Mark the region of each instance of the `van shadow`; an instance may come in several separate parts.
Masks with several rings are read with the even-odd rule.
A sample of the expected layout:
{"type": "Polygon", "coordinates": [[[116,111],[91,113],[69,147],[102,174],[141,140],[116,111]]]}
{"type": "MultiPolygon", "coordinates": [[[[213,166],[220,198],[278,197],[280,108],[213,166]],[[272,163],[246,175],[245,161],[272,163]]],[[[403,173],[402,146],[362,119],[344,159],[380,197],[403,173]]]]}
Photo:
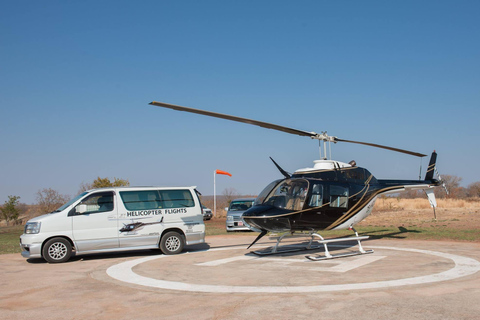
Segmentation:
{"type": "MultiPolygon", "coordinates": [[[[122,251],[103,253],[94,253],[77,255],[73,254],[71,258],[65,263],[72,263],[80,261],[99,260],[99,259],[103,260],[124,258],[145,257],[163,255],[162,251],[159,249],[147,249],[143,250],[127,251],[129,250],[122,251]]],[[[206,243],[201,243],[203,244],[189,245],[185,247],[181,254],[189,252],[200,251],[204,251],[210,249],[210,245],[206,243]]],[[[41,258],[30,258],[25,261],[31,264],[48,264],[45,260],[41,258]]]]}

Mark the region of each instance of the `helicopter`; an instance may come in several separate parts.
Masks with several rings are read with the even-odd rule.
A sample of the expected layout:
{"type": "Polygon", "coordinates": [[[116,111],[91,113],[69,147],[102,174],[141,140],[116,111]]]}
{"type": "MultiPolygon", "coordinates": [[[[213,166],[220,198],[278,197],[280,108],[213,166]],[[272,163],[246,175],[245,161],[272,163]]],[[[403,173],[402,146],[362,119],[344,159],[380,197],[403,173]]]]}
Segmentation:
{"type": "Polygon", "coordinates": [[[311,249],[324,248],[324,256],[305,256],[314,261],[362,254],[373,253],[373,250],[364,250],[360,241],[369,237],[359,235],[354,226],[367,217],[371,212],[378,196],[410,190],[424,190],[435,214],[436,201],[433,188],[442,185],[441,177],[436,170],[437,153],[433,150],[424,180],[395,180],[377,179],[366,169],[356,165],[355,160],[348,163],[327,159],[327,144],[342,142],[365,145],[424,158],[425,154],[372,143],[342,139],[335,136],[330,136],[325,132],[318,133],[300,130],[261,121],[154,101],[150,105],[214,117],[253,125],[319,140],[320,148],[320,160],[315,160],[313,168],[298,169],[292,174],[286,171],[271,158],[270,159],[284,177],[269,183],[257,197],[252,207],[243,213],[242,220],[253,230],[261,232],[247,249],[268,233],[282,234],[278,239],[276,245],[271,248],[252,252],[258,255],[265,255],[311,249]],[[286,236],[294,236],[294,233],[311,237],[308,244],[300,248],[279,247],[280,243],[286,236]],[[328,249],[328,244],[356,240],[360,250],[332,255],[328,249]],[[354,230],[355,236],[335,239],[324,239],[318,232],[325,230],[340,230],[342,229],[354,230]],[[436,172],[438,179],[433,178],[436,172]]]}

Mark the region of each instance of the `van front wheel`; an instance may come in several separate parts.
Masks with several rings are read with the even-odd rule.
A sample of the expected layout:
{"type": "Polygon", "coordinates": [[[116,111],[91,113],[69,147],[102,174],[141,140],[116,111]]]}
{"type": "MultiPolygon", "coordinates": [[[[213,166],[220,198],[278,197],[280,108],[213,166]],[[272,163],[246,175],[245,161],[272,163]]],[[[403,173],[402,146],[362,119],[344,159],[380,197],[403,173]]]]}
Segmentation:
{"type": "Polygon", "coordinates": [[[45,260],[50,263],[57,263],[66,262],[71,257],[72,251],[72,247],[69,241],[63,238],[57,237],[58,238],[53,238],[47,241],[44,246],[42,250],[42,255],[45,260]]]}
{"type": "Polygon", "coordinates": [[[185,242],[183,235],[179,234],[179,233],[174,231],[170,231],[163,235],[163,236],[160,241],[160,248],[163,253],[167,255],[170,255],[180,253],[183,249],[185,242]]]}

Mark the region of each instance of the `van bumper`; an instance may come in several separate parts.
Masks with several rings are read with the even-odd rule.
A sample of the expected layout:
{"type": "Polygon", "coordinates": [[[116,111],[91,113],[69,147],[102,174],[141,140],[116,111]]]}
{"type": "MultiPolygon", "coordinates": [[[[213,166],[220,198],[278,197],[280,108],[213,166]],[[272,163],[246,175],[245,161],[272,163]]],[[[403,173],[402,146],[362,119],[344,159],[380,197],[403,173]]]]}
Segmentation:
{"type": "Polygon", "coordinates": [[[189,245],[203,243],[205,242],[205,233],[203,232],[201,233],[187,233],[186,236],[186,244],[189,245]]]}
{"type": "Polygon", "coordinates": [[[20,247],[22,251],[21,253],[22,257],[27,258],[40,258],[43,256],[41,255],[42,243],[36,239],[35,240],[35,236],[23,234],[20,238],[20,247]]]}
{"type": "Polygon", "coordinates": [[[22,251],[21,253],[22,257],[27,258],[41,258],[41,244],[20,244],[21,249],[22,251]]]}

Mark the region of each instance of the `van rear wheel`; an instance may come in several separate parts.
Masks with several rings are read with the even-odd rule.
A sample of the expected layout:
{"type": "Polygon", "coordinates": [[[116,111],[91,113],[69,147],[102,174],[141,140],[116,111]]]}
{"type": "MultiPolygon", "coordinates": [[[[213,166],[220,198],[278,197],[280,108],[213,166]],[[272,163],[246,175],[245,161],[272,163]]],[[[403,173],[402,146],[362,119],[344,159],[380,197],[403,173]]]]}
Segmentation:
{"type": "Polygon", "coordinates": [[[183,249],[185,242],[183,235],[179,234],[179,233],[174,231],[170,231],[163,235],[160,241],[160,248],[163,253],[167,255],[177,254],[181,252],[183,249]]]}
{"type": "Polygon", "coordinates": [[[53,238],[47,241],[44,246],[42,250],[42,255],[45,260],[50,263],[60,263],[68,261],[70,259],[72,252],[72,247],[69,241],[63,238],[57,237],[58,238],[53,238]]]}

